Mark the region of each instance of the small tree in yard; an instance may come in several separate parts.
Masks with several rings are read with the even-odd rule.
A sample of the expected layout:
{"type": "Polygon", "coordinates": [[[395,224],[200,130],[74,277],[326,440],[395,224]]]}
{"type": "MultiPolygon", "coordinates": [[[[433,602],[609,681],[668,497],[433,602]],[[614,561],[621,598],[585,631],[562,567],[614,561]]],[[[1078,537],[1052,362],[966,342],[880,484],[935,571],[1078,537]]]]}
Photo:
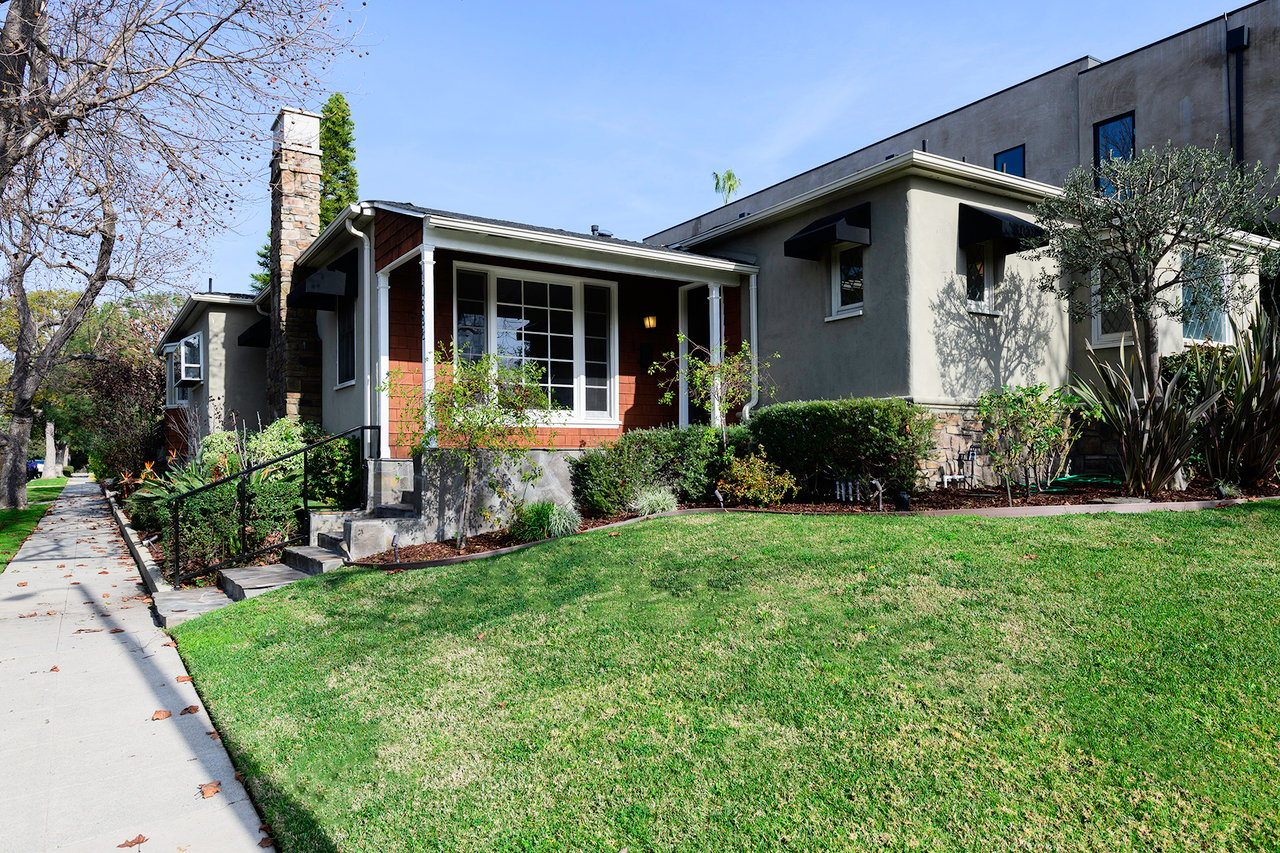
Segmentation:
{"type": "Polygon", "coordinates": [[[402,416],[405,427],[398,438],[416,456],[433,447],[443,460],[461,468],[463,486],[455,545],[464,550],[473,512],[473,495],[484,476],[489,489],[502,501],[505,496],[494,475],[502,465],[522,463],[536,443],[536,434],[552,408],[538,368],[534,363],[518,364],[491,352],[478,356],[456,352],[451,343],[439,346],[435,360],[438,367],[434,386],[423,398],[421,394],[405,393],[394,375],[388,382],[392,393],[405,398],[402,416]]]}
{"type": "MultiPolygon", "coordinates": [[[[738,352],[732,354],[722,343],[718,363],[713,363],[711,349],[693,343],[682,333],[677,339],[686,345],[687,353],[683,359],[675,352],[664,353],[661,361],[653,363],[649,369],[649,374],[672,373],[661,382],[665,390],[659,401],[671,405],[684,382],[691,402],[707,410],[712,419],[712,425],[720,429],[723,449],[728,448],[727,429],[723,414],[745,405],[758,390],[772,397],[776,390],[767,372],[772,366],[771,360],[755,363],[750,343],[743,342],[738,352]]],[[[774,352],[769,359],[780,358],[780,353],[774,352]]]]}
{"type": "Polygon", "coordinates": [[[1275,268],[1276,255],[1265,242],[1240,230],[1264,220],[1276,209],[1274,178],[1259,164],[1241,167],[1219,150],[1170,147],[1139,150],[1132,158],[1104,160],[1095,170],[1079,168],[1069,173],[1061,194],[1046,198],[1033,209],[1048,241],[1036,256],[1054,262],[1055,270],[1044,272],[1039,285],[1067,302],[1073,319],[1083,319],[1099,312],[1125,312],[1139,350],[1141,393],[1160,393],[1158,320],[1165,318],[1188,323],[1204,318],[1206,312],[1239,310],[1251,304],[1257,290],[1246,285],[1246,276],[1275,268]]]}
{"type": "Polygon", "coordinates": [[[1009,505],[1013,506],[1012,485],[1014,478],[1021,478],[1029,498],[1033,484],[1043,490],[1064,472],[1071,447],[1086,423],[1096,415],[1094,407],[1082,408],[1079,401],[1062,387],[1046,395],[1047,387],[1044,383],[1030,386],[1009,387],[983,394],[977,404],[977,412],[984,424],[983,447],[990,455],[993,469],[1005,482],[1009,505]]]}

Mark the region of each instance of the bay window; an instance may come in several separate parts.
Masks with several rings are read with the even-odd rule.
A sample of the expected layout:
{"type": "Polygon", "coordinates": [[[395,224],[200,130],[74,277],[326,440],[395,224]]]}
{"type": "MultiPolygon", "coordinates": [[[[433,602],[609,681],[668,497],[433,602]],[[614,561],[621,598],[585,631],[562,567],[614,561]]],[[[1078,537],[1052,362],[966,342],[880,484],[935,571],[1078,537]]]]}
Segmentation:
{"type": "Polygon", "coordinates": [[[616,287],[613,283],[505,268],[459,265],[455,267],[454,341],[459,358],[476,359],[493,352],[515,365],[534,364],[540,369],[541,381],[551,403],[571,420],[590,421],[617,419],[616,287]]]}

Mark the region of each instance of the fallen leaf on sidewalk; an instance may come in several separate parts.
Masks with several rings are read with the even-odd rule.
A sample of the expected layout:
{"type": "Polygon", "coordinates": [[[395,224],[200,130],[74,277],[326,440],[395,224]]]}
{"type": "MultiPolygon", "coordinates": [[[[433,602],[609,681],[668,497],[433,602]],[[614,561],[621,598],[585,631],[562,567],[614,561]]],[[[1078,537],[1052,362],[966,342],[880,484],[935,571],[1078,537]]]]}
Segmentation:
{"type": "Polygon", "coordinates": [[[53,672],[58,672],[60,671],[59,667],[55,665],[48,671],[53,672]]]}
{"type": "Polygon", "coordinates": [[[211,730],[205,733],[212,739],[216,741],[220,741],[220,733],[215,730],[211,730]]]}
{"type": "Polygon", "coordinates": [[[171,640],[162,644],[162,646],[174,647],[176,648],[177,643],[171,640]]]}
{"type": "Polygon", "coordinates": [[[48,610],[50,611],[46,611],[46,615],[51,615],[49,616],[57,615],[57,612],[52,610],[48,610]]]}
{"type": "Polygon", "coordinates": [[[190,676],[186,675],[176,677],[176,681],[180,683],[190,682],[194,679],[190,676]]]}
{"type": "Polygon", "coordinates": [[[80,585],[80,582],[71,581],[71,585],[80,585]]]}
{"type": "Polygon", "coordinates": [[[35,612],[27,614],[19,614],[19,618],[29,618],[34,617],[38,614],[35,612]]]}
{"type": "Polygon", "coordinates": [[[263,837],[259,842],[258,846],[265,849],[274,846],[274,841],[269,837],[263,837]]]}
{"type": "Polygon", "coordinates": [[[166,710],[158,710],[153,713],[151,720],[156,721],[164,720],[170,718],[172,715],[170,711],[166,710]]]}
{"type": "Polygon", "coordinates": [[[146,836],[139,834],[134,838],[117,845],[117,848],[131,848],[143,844],[148,840],[146,836]]]}
{"type": "Polygon", "coordinates": [[[112,634],[121,633],[125,630],[121,628],[114,628],[108,632],[112,634]]]}
{"type": "Polygon", "coordinates": [[[199,712],[199,706],[195,705],[190,705],[185,708],[180,712],[180,716],[183,715],[194,714],[199,712]]]}
{"type": "Polygon", "coordinates": [[[95,633],[100,632],[104,629],[96,629],[82,628],[77,630],[73,633],[77,634],[88,633],[95,633]]]}
{"type": "Polygon", "coordinates": [[[212,781],[199,786],[202,797],[206,799],[211,797],[220,792],[221,781],[212,781]]]}
{"type": "Polygon", "coordinates": [[[104,575],[109,574],[109,572],[105,570],[101,571],[97,574],[104,575]]]}
{"type": "Polygon", "coordinates": [[[19,582],[15,585],[18,587],[26,587],[28,584],[28,582],[19,582]]]}

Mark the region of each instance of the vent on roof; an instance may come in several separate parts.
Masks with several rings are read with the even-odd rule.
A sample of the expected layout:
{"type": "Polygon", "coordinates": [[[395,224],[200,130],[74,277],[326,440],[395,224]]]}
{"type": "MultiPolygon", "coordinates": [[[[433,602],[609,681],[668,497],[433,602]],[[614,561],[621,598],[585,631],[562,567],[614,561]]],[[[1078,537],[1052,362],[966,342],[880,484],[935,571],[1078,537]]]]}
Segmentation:
{"type": "Polygon", "coordinates": [[[591,232],[593,236],[609,238],[613,237],[612,232],[602,229],[597,225],[593,224],[591,227],[591,232]]]}

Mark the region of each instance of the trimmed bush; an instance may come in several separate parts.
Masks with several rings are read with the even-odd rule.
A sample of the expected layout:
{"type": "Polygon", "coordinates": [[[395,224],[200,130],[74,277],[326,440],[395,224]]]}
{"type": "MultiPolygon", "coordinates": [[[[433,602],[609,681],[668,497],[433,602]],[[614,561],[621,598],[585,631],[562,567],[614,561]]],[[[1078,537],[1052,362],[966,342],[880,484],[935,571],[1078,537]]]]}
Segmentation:
{"type": "Polygon", "coordinates": [[[732,460],[718,486],[728,505],[770,506],[778,504],[798,491],[796,479],[768,460],[763,450],[759,455],[754,454],[732,460]]]}
{"type": "Polygon", "coordinates": [[[921,467],[932,451],[936,419],[923,408],[900,399],[851,398],[842,400],[778,403],[759,410],[749,422],[751,436],[775,464],[795,477],[803,492],[817,497],[829,493],[829,483],[835,480],[881,481],[887,490],[915,490],[919,485],[921,467]]]}
{"type": "Polygon", "coordinates": [[[512,537],[524,541],[535,541],[566,536],[577,532],[583,522],[576,508],[563,506],[553,501],[539,501],[531,503],[517,505],[514,511],[510,532],[512,537]]]}
{"type": "MultiPolygon", "coordinates": [[[[636,430],[625,433],[613,444],[589,451],[571,462],[575,501],[585,514],[594,517],[609,517],[627,512],[642,490],[652,487],[667,488],[679,501],[702,501],[708,499],[726,464],[719,432],[703,425],[684,429],[670,427],[636,430]]],[[[750,433],[744,426],[737,425],[726,428],[730,452],[744,453],[752,446],[750,433]]]]}
{"type": "Polygon", "coordinates": [[[652,515],[676,510],[678,505],[675,495],[671,490],[665,487],[652,486],[640,489],[636,496],[631,502],[630,509],[640,515],[652,515]]]}
{"type": "MultiPolygon", "coordinates": [[[[362,491],[361,473],[361,459],[358,442],[354,437],[332,442],[307,453],[307,479],[308,499],[312,502],[330,506],[353,507],[360,503],[362,491]]],[[[327,437],[327,433],[317,424],[307,423],[302,426],[302,439],[305,444],[311,444],[327,437]]]]}
{"type": "Polygon", "coordinates": [[[241,449],[242,445],[240,433],[234,430],[211,433],[203,438],[200,443],[198,454],[200,464],[216,478],[236,473],[242,469],[241,449]]]}

